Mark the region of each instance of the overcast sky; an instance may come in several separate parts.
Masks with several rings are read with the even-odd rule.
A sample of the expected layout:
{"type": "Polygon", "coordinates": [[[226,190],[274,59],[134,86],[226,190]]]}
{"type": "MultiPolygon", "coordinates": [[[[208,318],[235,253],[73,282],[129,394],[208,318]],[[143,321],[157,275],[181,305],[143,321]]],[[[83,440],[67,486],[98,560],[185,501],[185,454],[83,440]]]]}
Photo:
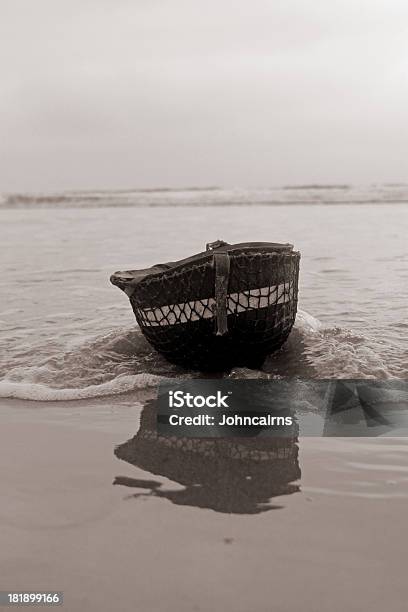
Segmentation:
{"type": "Polygon", "coordinates": [[[408,0],[121,0],[0,0],[0,191],[203,185],[240,186],[270,186],[299,183],[354,183],[408,181],[408,0]]]}

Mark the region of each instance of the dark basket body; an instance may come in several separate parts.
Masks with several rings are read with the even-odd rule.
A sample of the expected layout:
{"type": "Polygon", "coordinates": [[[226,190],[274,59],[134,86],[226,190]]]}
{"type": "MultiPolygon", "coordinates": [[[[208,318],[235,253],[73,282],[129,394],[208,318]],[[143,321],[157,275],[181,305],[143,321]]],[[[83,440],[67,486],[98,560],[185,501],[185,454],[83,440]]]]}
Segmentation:
{"type": "Polygon", "coordinates": [[[162,271],[145,275],[129,292],[120,272],[113,276],[111,281],[127,292],[138,323],[143,333],[152,345],[170,361],[184,366],[206,370],[221,370],[236,366],[259,367],[267,354],[279,349],[286,340],[294,324],[297,306],[299,263],[300,254],[292,250],[291,245],[275,245],[282,248],[274,250],[272,246],[255,247],[249,244],[240,248],[229,245],[222,250],[228,252],[229,264],[226,300],[227,331],[222,335],[217,335],[214,254],[218,249],[204,253],[175,264],[162,271]]]}

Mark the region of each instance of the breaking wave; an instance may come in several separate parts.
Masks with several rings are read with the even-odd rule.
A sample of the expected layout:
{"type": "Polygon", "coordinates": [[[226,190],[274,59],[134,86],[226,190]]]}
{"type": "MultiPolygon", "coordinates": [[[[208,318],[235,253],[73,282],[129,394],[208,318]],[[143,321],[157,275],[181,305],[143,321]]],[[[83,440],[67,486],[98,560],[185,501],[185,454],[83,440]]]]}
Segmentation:
{"type": "MultiPolygon", "coordinates": [[[[165,359],[153,350],[136,327],[115,329],[111,332],[68,344],[58,351],[53,344],[51,356],[44,358],[34,365],[36,355],[45,353],[36,347],[19,356],[10,356],[9,361],[2,363],[0,385],[0,397],[42,401],[76,400],[114,395],[148,388],[156,385],[161,378],[189,378],[203,375],[168,363],[165,359]]],[[[390,359],[384,353],[384,345],[376,347],[372,339],[345,329],[335,328],[324,328],[320,322],[308,313],[299,310],[294,328],[289,339],[282,349],[267,358],[261,371],[238,368],[222,375],[238,378],[270,378],[291,377],[321,379],[334,378],[373,378],[382,379],[407,377],[407,369],[398,358],[390,359]]]]}
{"type": "Polygon", "coordinates": [[[335,185],[313,185],[291,185],[280,187],[248,189],[240,188],[199,187],[120,190],[78,191],[46,193],[13,193],[0,195],[0,208],[22,209],[29,208],[96,208],[111,207],[210,206],[231,206],[302,204],[324,204],[328,205],[343,204],[378,204],[408,202],[408,185],[402,184],[364,185],[356,186],[339,184],[335,185]]]}
{"type": "Polygon", "coordinates": [[[143,337],[139,330],[131,329],[119,329],[105,335],[100,335],[81,342],[70,342],[64,350],[58,351],[53,347],[54,354],[33,365],[36,352],[41,352],[38,347],[34,347],[22,356],[20,362],[15,358],[11,360],[11,366],[0,381],[0,397],[46,401],[75,400],[113,395],[155,386],[162,376],[174,376],[177,368],[168,363],[160,356],[155,354],[143,337]]]}

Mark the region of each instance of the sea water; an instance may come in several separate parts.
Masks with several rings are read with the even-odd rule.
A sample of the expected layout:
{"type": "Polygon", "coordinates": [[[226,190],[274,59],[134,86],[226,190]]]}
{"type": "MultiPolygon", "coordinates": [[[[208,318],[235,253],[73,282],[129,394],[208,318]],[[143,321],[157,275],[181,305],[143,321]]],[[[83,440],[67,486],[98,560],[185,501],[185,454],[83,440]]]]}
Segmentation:
{"type": "MultiPolygon", "coordinates": [[[[40,400],[68,400],[123,393],[156,384],[162,376],[187,377],[195,374],[169,364],[148,345],[138,329],[126,295],[110,284],[109,275],[116,270],[135,269],[185,257],[204,249],[207,242],[221,239],[230,242],[254,241],[291,242],[301,253],[298,317],[289,340],[282,350],[268,358],[260,371],[235,370],[236,377],[291,376],[310,378],[406,378],[408,374],[407,338],[408,258],[408,206],[402,202],[324,203],[251,204],[250,192],[246,192],[247,204],[223,205],[229,191],[192,192],[190,202],[184,192],[161,192],[143,193],[143,200],[122,205],[122,193],[102,201],[88,193],[81,207],[78,193],[73,206],[61,196],[49,196],[45,207],[35,199],[13,201],[9,196],[0,212],[1,239],[0,320],[0,397],[40,400]]],[[[320,194],[317,188],[296,191],[296,199],[311,198],[310,192],[320,194]]],[[[345,189],[336,188],[344,199],[345,189]]],[[[253,192],[255,202],[260,195],[253,192]]]]}

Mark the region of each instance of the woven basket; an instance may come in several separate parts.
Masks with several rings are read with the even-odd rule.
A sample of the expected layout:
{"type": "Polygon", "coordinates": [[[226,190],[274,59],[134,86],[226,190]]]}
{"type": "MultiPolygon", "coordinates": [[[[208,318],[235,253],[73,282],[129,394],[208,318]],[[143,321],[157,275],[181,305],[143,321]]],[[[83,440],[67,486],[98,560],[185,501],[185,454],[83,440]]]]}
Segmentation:
{"type": "Polygon", "coordinates": [[[297,309],[298,279],[300,254],[294,251],[292,244],[248,243],[231,245],[218,241],[207,246],[207,250],[187,259],[172,263],[160,264],[149,269],[123,272],[117,272],[111,276],[111,282],[122,289],[128,295],[139,326],[150,343],[171,362],[203,370],[223,370],[235,366],[259,367],[267,354],[279,349],[286,340],[294,323],[297,309]]]}

